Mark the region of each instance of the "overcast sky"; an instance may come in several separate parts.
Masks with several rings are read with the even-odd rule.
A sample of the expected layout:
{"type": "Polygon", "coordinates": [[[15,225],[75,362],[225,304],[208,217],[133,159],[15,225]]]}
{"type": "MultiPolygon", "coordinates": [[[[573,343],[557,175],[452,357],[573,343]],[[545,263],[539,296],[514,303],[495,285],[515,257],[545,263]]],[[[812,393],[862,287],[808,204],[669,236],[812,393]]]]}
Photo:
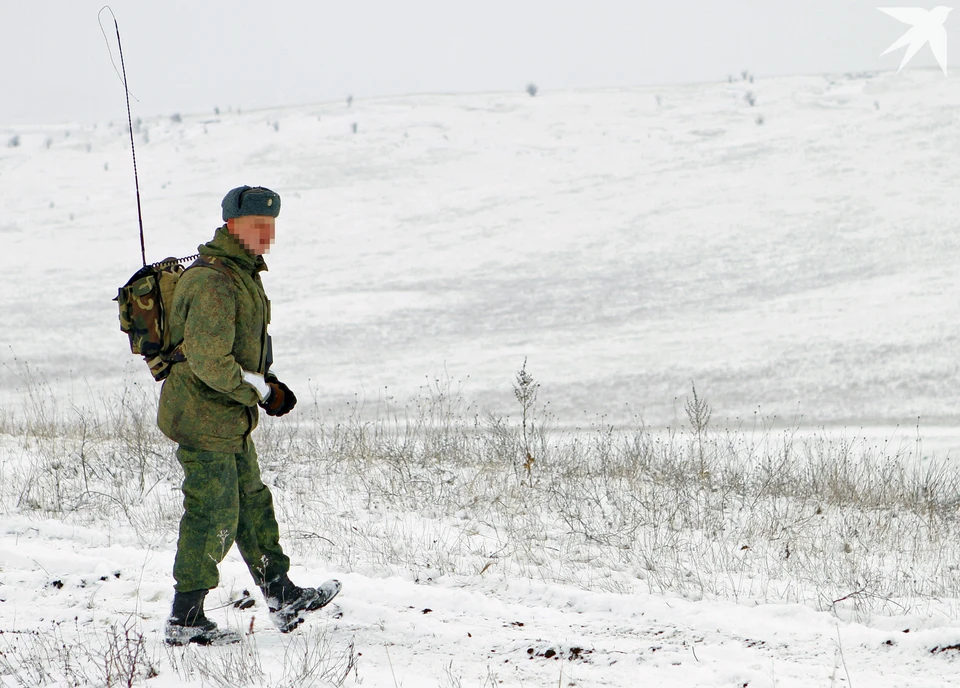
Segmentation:
{"type": "MultiPolygon", "coordinates": [[[[119,23],[131,92],[140,100],[132,103],[135,116],[212,111],[214,106],[251,108],[410,93],[520,90],[532,81],[545,90],[717,81],[747,68],[759,77],[898,68],[904,50],[880,58],[880,54],[909,28],[877,10],[877,6],[912,6],[911,0],[487,0],[466,3],[455,0],[163,0],[113,0],[111,5],[119,23]]],[[[125,117],[123,88],[113,70],[97,16],[103,0],[0,0],[0,124],[108,121],[125,117]]],[[[945,23],[951,42],[960,50],[960,10],[945,23]]],[[[910,67],[936,67],[928,46],[924,47],[910,67]]],[[[103,15],[114,50],[116,39],[111,17],[103,15]]]]}

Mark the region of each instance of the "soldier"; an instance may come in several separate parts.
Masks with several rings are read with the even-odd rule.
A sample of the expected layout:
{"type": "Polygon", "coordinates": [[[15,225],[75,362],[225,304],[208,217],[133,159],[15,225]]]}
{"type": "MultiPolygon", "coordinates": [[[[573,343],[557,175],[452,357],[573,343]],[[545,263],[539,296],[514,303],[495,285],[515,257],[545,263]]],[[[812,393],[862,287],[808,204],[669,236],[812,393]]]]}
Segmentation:
{"type": "Polygon", "coordinates": [[[184,472],[184,506],[173,573],[176,583],[172,611],[164,629],[168,644],[230,644],[241,639],[237,632],[219,628],[203,614],[204,597],[219,583],[218,566],[234,542],[267,603],[271,618],[282,632],[287,633],[303,621],[303,613],[325,607],[340,590],[340,582],[331,579],[318,588],[299,588],[288,579],[289,560],[281,548],[271,493],[262,482],[251,433],[257,425],[260,407],[270,416],[282,416],[294,408],[297,396],[269,370],[272,356],[267,330],[271,309],[258,272],[266,269],[263,257],[273,242],[281,197],[267,188],[242,186],[229,191],[222,202],[224,221],[212,241],[199,247],[200,258],[178,279],[170,317],[171,341],[182,341],[160,395],[158,426],[165,435],[179,444],[176,454],[184,472]]]}

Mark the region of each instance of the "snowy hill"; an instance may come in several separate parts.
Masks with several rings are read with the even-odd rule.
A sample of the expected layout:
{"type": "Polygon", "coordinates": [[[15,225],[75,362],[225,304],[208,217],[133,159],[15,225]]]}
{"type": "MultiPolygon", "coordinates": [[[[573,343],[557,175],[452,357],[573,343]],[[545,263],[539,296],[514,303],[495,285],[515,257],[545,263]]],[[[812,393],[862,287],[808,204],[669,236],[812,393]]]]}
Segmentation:
{"type": "MultiPolygon", "coordinates": [[[[746,418],[757,410],[814,424],[952,423],[960,396],[952,347],[960,337],[956,228],[957,87],[932,70],[907,73],[796,78],[621,91],[455,96],[417,96],[254,112],[189,115],[139,124],[138,155],[148,260],[192,254],[219,223],[219,202],[225,190],[242,183],[265,184],[282,193],[284,206],[265,284],[274,303],[278,365],[300,388],[312,384],[323,402],[389,394],[404,402],[424,380],[442,374],[467,382],[466,394],[495,409],[510,403],[509,379],[527,356],[558,419],[572,425],[595,415],[659,425],[676,419],[676,401],[696,382],[723,418],[746,418]]],[[[71,389],[119,383],[126,352],[109,298],[139,264],[136,206],[121,92],[113,125],[0,129],[0,142],[19,135],[20,147],[0,149],[4,252],[10,259],[0,279],[2,316],[11,352],[71,389]],[[43,276],[56,275],[58,310],[35,307],[50,291],[43,276]]],[[[0,371],[4,394],[17,385],[8,368],[0,371]]]]}
{"type": "MultiPolygon", "coordinates": [[[[166,652],[156,639],[169,605],[178,498],[176,464],[148,426],[154,387],[118,329],[113,295],[141,262],[127,124],[118,120],[89,126],[0,126],[0,233],[5,258],[0,283],[0,684],[33,675],[3,657],[34,658],[38,666],[90,662],[109,652],[108,628],[137,629],[159,674],[145,685],[327,685],[339,670],[342,685],[391,686],[947,686],[956,681],[952,647],[960,643],[957,531],[948,497],[952,463],[926,464],[928,452],[960,449],[957,348],[960,343],[960,194],[960,87],[934,70],[774,79],[648,89],[404,97],[242,112],[231,109],[137,121],[135,127],[148,261],[194,253],[220,223],[219,202],[226,190],[243,183],[270,186],[284,198],[265,284],[272,301],[277,371],[320,416],[347,417],[359,447],[365,419],[417,412],[414,397],[453,385],[467,402],[466,416],[519,416],[511,384],[525,358],[556,428],[584,428],[603,460],[605,423],[656,428],[689,424],[683,405],[693,382],[713,407],[713,427],[837,427],[810,464],[865,447],[864,436],[915,443],[918,453],[880,457],[871,493],[851,498],[757,488],[758,502],[701,463],[693,492],[678,483],[653,508],[636,492],[577,493],[570,484],[635,487],[650,477],[626,463],[599,478],[578,464],[492,467],[479,450],[460,464],[426,452],[412,468],[387,452],[350,454],[335,433],[312,444],[292,423],[263,424],[265,474],[278,488],[284,537],[294,542],[300,581],[338,575],[346,587],[337,607],[295,638],[281,638],[252,613],[221,610],[217,621],[255,630],[239,655],[166,652]],[[938,513],[923,512],[924,497],[881,489],[899,458],[927,479],[938,513]],[[313,651],[326,654],[331,676],[297,677],[313,651]],[[113,403],[124,390],[144,403],[128,419],[113,403]],[[70,661],[57,656],[57,639],[86,638],[70,661]],[[114,435],[64,425],[86,417],[101,419],[114,435]],[[668,499],[718,518],[679,519],[668,499]],[[297,475],[328,478],[315,492],[297,492],[297,475]],[[607,518],[621,529],[597,534],[607,518]]],[[[791,455],[792,435],[748,436],[750,458],[791,455]]],[[[250,583],[235,552],[223,565],[222,602],[250,583]]]]}

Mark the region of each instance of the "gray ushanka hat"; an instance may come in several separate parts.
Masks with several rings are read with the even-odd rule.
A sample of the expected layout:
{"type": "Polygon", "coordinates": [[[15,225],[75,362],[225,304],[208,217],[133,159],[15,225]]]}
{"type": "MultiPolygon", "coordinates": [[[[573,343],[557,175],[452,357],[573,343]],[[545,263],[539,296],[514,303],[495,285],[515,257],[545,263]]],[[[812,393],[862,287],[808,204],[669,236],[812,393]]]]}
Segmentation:
{"type": "Polygon", "coordinates": [[[226,194],[221,203],[223,211],[222,215],[224,222],[229,219],[243,216],[254,215],[270,216],[275,218],[279,215],[280,207],[280,198],[278,194],[271,190],[264,187],[252,187],[244,185],[231,190],[226,194]]]}

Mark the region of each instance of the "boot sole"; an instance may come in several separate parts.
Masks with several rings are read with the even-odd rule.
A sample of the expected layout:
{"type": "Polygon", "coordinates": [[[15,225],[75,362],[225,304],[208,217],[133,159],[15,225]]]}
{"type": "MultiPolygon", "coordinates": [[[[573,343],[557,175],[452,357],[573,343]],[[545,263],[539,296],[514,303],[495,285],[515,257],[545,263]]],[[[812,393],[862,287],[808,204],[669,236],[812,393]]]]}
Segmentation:
{"type": "Polygon", "coordinates": [[[170,646],[182,647],[190,644],[194,644],[202,646],[218,646],[236,644],[240,642],[241,638],[237,632],[221,630],[216,631],[208,634],[200,633],[172,633],[168,632],[165,638],[165,643],[170,646]]]}
{"type": "Polygon", "coordinates": [[[321,604],[309,605],[287,613],[291,615],[285,620],[280,610],[270,612],[269,616],[280,632],[285,634],[294,630],[304,622],[305,614],[319,610],[329,605],[342,589],[342,585],[337,579],[324,582],[320,587],[315,589],[321,594],[321,604]],[[323,595],[327,595],[324,599],[323,595]]]}

